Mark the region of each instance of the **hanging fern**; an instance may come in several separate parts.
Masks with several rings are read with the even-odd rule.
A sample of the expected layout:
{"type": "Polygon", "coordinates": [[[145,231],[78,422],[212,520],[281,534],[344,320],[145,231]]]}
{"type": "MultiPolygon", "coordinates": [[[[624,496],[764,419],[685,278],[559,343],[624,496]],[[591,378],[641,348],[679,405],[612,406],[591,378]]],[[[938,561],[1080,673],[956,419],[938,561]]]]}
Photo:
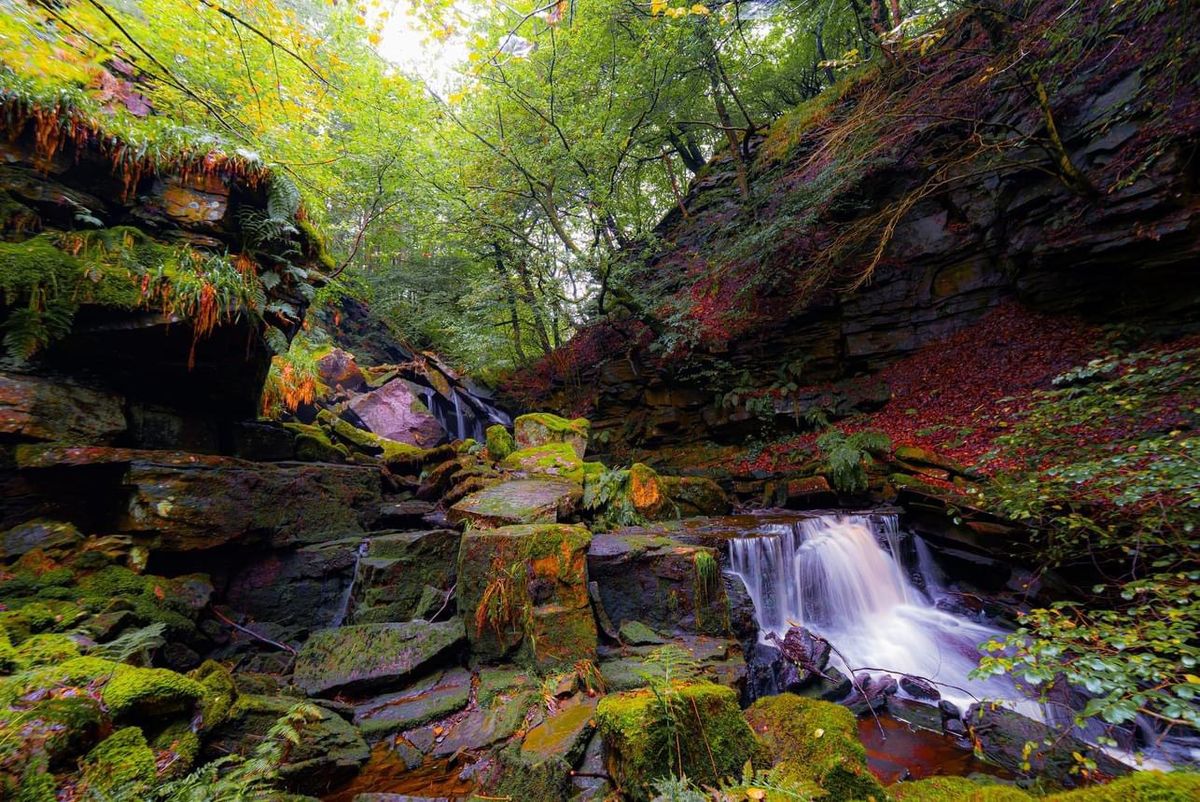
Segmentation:
{"type": "Polygon", "coordinates": [[[300,209],[301,201],[301,194],[295,183],[285,175],[280,173],[273,174],[267,189],[267,213],[271,219],[292,221],[300,209]]]}

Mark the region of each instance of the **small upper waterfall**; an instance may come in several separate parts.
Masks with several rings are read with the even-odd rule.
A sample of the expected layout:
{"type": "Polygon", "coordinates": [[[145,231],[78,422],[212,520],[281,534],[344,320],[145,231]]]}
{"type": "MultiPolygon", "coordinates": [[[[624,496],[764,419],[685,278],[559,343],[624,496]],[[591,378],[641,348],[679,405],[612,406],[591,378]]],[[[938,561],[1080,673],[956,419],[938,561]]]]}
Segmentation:
{"type": "Polygon", "coordinates": [[[944,698],[964,706],[983,698],[1020,700],[1022,712],[1038,716],[1038,705],[1026,701],[1006,677],[980,681],[967,679],[977,662],[979,646],[1001,630],[937,609],[928,594],[942,585],[927,549],[918,539],[901,533],[896,515],[876,514],[870,515],[829,515],[800,519],[790,524],[771,524],[761,535],[729,540],[730,571],[743,580],[755,608],[761,638],[770,632],[782,636],[792,625],[804,626],[826,637],[848,662],[839,668],[914,675],[938,682],[944,698]]]}

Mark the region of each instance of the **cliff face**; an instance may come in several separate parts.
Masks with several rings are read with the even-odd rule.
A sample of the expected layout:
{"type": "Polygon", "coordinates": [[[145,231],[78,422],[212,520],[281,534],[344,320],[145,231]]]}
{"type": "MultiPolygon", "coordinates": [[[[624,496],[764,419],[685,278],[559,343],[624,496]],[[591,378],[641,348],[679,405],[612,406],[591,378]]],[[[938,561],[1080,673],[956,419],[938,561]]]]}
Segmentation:
{"type": "MultiPolygon", "coordinates": [[[[319,277],[321,251],[314,231],[303,219],[298,193],[283,177],[271,175],[254,154],[226,155],[203,144],[136,142],[112,135],[68,106],[48,106],[0,95],[0,112],[6,121],[0,146],[0,330],[13,382],[29,374],[66,379],[105,394],[138,421],[168,409],[173,417],[225,422],[254,417],[272,354],[284,350],[300,324],[319,277]]],[[[127,444],[138,445],[144,440],[133,431],[127,444]]]]}
{"type": "Polygon", "coordinates": [[[1200,90],[1193,78],[1200,66],[1192,13],[1187,3],[1124,4],[1108,10],[1052,1],[1006,5],[1011,21],[1000,22],[981,11],[956,17],[878,69],[859,72],[775,124],[767,134],[746,144],[753,181],[750,198],[739,196],[733,161],[722,153],[697,177],[682,204],[667,215],[634,271],[635,297],[642,297],[643,319],[613,317],[585,330],[552,364],[538,366],[513,382],[514,394],[593,415],[600,438],[645,445],[744,435],[755,416],[746,399],[793,420],[820,405],[835,412],[869,408],[887,399],[887,388],[861,379],[926,345],[970,325],[1006,298],[1051,314],[1076,313],[1103,323],[1136,320],[1171,329],[1194,324],[1200,292],[1194,268],[1200,251],[1200,90]]]}

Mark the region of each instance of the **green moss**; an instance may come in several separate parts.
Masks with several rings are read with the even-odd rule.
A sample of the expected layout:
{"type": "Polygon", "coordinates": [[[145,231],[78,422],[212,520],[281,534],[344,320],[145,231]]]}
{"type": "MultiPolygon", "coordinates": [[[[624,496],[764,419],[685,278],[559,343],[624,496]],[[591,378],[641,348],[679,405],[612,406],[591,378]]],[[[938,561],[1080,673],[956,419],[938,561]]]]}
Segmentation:
{"type": "Polygon", "coordinates": [[[32,636],[26,640],[16,649],[20,665],[25,668],[57,663],[81,656],[77,645],[69,636],[62,634],[41,634],[32,636]]]}
{"type": "Polygon", "coordinates": [[[10,673],[18,669],[20,665],[20,659],[17,651],[11,642],[7,627],[0,623],[0,673],[10,673]]]}
{"type": "Polygon", "coordinates": [[[1106,784],[1093,786],[1048,796],[1045,802],[1189,802],[1200,798],[1200,773],[1187,771],[1169,772],[1146,771],[1134,773],[1106,784]]]}
{"type": "Polygon", "coordinates": [[[381,437],[373,433],[356,427],[326,410],[322,410],[317,417],[318,422],[336,438],[352,449],[370,456],[377,456],[390,467],[398,468],[402,471],[411,471],[420,466],[428,451],[419,447],[381,437]]]}
{"type": "Polygon", "coordinates": [[[194,632],[195,626],[185,605],[175,594],[169,592],[169,582],[161,577],[137,574],[123,566],[109,566],[80,579],[81,594],[79,600],[85,607],[94,612],[101,612],[109,609],[114,599],[121,599],[142,624],[163,623],[169,634],[175,638],[186,638],[194,632]]]}
{"type": "Polygon", "coordinates": [[[858,739],[855,717],[848,709],[839,705],[788,694],[759,699],[745,713],[746,720],[772,757],[777,774],[783,779],[798,781],[809,780],[824,788],[830,802],[844,802],[874,798],[882,802],[886,797],[883,788],[867,769],[865,748],[858,739]]]}
{"type": "Polygon", "coordinates": [[[327,249],[325,240],[315,226],[307,218],[297,218],[294,223],[300,235],[301,241],[305,248],[305,253],[317,263],[321,271],[328,275],[337,270],[337,263],[327,249]]]}
{"type": "Polygon", "coordinates": [[[343,444],[334,444],[325,430],[318,426],[298,423],[286,423],[282,425],[295,434],[294,446],[297,459],[305,461],[340,463],[350,458],[350,450],[343,444]]]}
{"type": "Polygon", "coordinates": [[[562,478],[581,484],[584,480],[583,464],[575,449],[569,443],[548,443],[514,451],[501,461],[500,466],[506,470],[521,471],[530,475],[548,475],[562,478]]]}
{"type": "Polygon", "coordinates": [[[514,422],[513,429],[516,443],[521,449],[554,443],[566,443],[572,445],[579,459],[585,455],[590,429],[590,422],[583,418],[570,420],[548,413],[533,413],[519,416],[514,422]]]}
{"type": "MultiPolygon", "coordinates": [[[[45,760],[32,761],[27,764],[21,776],[19,785],[13,798],[14,802],[57,802],[56,788],[57,784],[54,777],[47,769],[45,760]]],[[[0,783],[0,791],[5,790],[4,786],[0,783]]]]}
{"type": "Polygon", "coordinates": [[[758,748],[754,736],[739,709],[736,693],[728,687],[709,683],[677,684],[656,692],[646,689],[606,696],[597,707],[597,724],[605,743],[609,773],[633,799],[643,800],[651,798],[651,781],[663,777],[683,774],[700,785],[714,785],[722,778],[740,776],[744,764],[756,754],[758,748]]]}
{"type": "Polygon", "coordinates": [[[209,731],[223,723],[229,716],[230,711],[238,696],[234,679],[228,668],[213,660],[207,660],[187,676],[199,683],[203,691],[201,702],[201,726],[205,731],[209,731]]]}
{"type": "Polygon", "coordinates": [[[101,698],[115,718],[126,716],[156,716],[189,711],[205,697],[206,688],[195,680],[167,669],[127,667],[114,675],[104,687],[101,698]]]}
{"type": "Polygon", "coordinates": [[[502,425],[496,424],[489,427],[486,431],[486,446],[489,457],[494,461],[498,462],[503,460],[516,450],[516,443],[508,429],[502,425]]]}
{"type": "Polygon", "coordinates": [[[918,781],[898,783],[888,787],[888,791],[895,802],[1026,802],[1034,798],[1023,791],[1012,786],[995,783],[974,781],[965,777],[934,777],[918,781]]]}
{"type": "Polygon", "coordinates": [[[152,745],[155,752],[168,752],[171,756],[163,778],[172,778],[181,776],[189,771],[195,763],[201,748],[200,738],[192,729],[189,721],[181,720],[168,725],[154,739],[152,745]]]}
{"type": "Polygon", "coordinates": [[[142,731],[136,727],[126,727],[115,732],[91,751],[81,763],[85,792],[82,799],[95,800],[132,799],[139,798],[148,791],[156,776],[155,755],[148,745],[142,731]]]}

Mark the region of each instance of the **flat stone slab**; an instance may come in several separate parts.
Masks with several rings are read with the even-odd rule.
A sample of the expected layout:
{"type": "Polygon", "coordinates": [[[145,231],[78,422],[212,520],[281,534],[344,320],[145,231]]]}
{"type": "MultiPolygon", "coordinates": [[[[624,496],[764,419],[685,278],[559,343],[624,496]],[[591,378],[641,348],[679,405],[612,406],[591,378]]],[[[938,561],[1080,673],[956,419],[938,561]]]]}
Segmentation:
{"type": "Polygon", "coordinates": [[[377,736],[409,729],[444,717],[465,707],[468,701],[471,685],[471,674],[461,667],[444,671],[440,671],[424,678],[402,691],[373,698],[355,707],[354,723],[368,736],[377,736]]]}
{"type": "Polygon", "coordinates": [[[449,516],[452,522],[464,521],[476,528],[493,528],[517,524],[552,523],[569,519],[582,496],[582,488],[574,482],[552,479],[525,479],[505,482],[483,489],[464,498],[450,509],[449,516]]]}
{"type": "Polygon", "coordinates": [[[261,463],[233,458],[177,452],[101,447],[73,447],[22,445],[15,449],[17,466],[25,470],[90,468],[102,465],[112,466],[112,473],[98,479],[96,473],[80,474],[95,482],[112,481],[114,493],[130,493],[126,512],[112,521],[110,531],[141,534],[154,539],[157,550],[174,551],[205,549],[240,540],[266,539],[276,546],[327,541],[364,531],[377,518],[380,499],[380,479],[377,467],[307,463],[261,463]]]}
{"type": "Polygon", "coordinates": [[[536,763],[560,757],[572,765],[582,754],[595,727],[594,718],[598,698],[578,695],[567,700],[551,715],[528,731],[521,746],[522,757],[536,763]]]}
{"type": "Polygon", "coordinates": [[[0,434],[27,439],[96,445],[110,443],[123,434],[127,427],[122,398],[117,396],[70,383],[13,373],[0,372],[0,434]]]}
{"type": "Polygon", "coordinates": [[[465,640],[465,630],[461,619],[443,623],[414,622],[354,625],[316,631],[305,643],[296,660],[293,682],[310,696],[323,695],[346,690],[361,690],[400,684],[446,656],[465,640]]]}

